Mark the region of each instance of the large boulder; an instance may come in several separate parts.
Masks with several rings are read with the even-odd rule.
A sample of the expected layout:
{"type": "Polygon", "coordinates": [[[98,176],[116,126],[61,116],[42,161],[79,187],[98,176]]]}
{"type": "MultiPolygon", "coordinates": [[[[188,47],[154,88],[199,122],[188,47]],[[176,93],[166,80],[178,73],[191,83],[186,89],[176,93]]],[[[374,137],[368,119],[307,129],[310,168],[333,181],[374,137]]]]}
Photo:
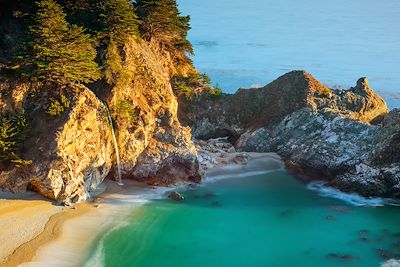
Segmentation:
{"type": "Polygon", "coordinates": [[[112,164],[114,152],[110,128],[107,119],[107,114],[104,104],[87,88],[83,86],[75,87],[74,92],[69,94],[70,107],[62,114],[53,118],[47,113],[50,103],[49,98],[56,95],[48,92],[57,92],[57,88],[43,86],[33,99],[28,99],[24,106],[27,111],[27,115],[30,120],[28,138],[25,142],[25,148],[22,154],[22,158],[31,161],[31,163],[19,168],[11,166],[3,167],[0,171],[0,188],[15,192],[20,192],[30,188],[53,200],[78,202],[87,198],[90,191],[96,188],[103,180],[110,170],[112,164]]]}

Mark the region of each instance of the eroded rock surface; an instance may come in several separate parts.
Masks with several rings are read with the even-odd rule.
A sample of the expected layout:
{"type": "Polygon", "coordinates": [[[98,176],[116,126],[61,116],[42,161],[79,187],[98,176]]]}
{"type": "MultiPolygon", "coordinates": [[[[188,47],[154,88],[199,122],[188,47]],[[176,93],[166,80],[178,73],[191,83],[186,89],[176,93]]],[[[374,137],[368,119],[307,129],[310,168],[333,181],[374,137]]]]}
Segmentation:
{"type": "Polygon", "coordinates": [[[12,113],[24,107],[29,118],[29,134],[24,143],[22,158],[32,163],[21,168],[1,163],[0,167],[0,188],[14,192],[32,189],[44,196],[65,203],[78,202],[89,197],[91,192],[108,176],[112,177],[116,168],[115,151],[106,109],[105,101],[113,118],[120,155],[123,179],[134,179],[157,185],[169,185],[188,181],[199,182],[202,177],[195,147],[192,141],[190,129],[181,125],[177,117],[177,102],[170,86],[168,72],[163,65],[163,59],[145,43],[131,39],[125,46],[122,67],[125,71],[124,75],[118,74],[113,86],[102,82],[97,83],[90,89],[84,86],[60,89],[43,85],[0,85],[2,97],[0,103],[1,113],[12,113]],[[51,98],[56,98],[64,94],[70,103],[61,114],[51,117],[48,113],[51,98]]]}
{"type": "Polygon", "coordinates": [[[210,99],[205,96],[199,96],[189,103],[181,102],[181,120],[192,127],[194,137],[204,139],[228,136],[234,141],[241,135],[249,130],[253,131],[260,128],[273,128],[278,124],[288,115],[307,107],[313,110],[325,110],[349,118],[365,122],[370,122],[389,112],[385,102],[369,87],[367,78],[360,78],[356,86],[345,91],[331,90],[305,71],[292,71],[282,76],[263,88],[239,89],[234,95],[224,94],[217,99],[210,99]]]}
{"type": "Polygon", "coordinates": [[[367,78],[360,78],[355,87],[345,90],[331,90],[313,78],[309,73],[296,71],[285,75],[263,88],[246,90],[242,89],[233,95],[224,95],[219,99],[206,103],[211,106],[204,110],[203,103],[192,102],[194,113],[185,118],[193,117],[193,134],[200,138],[207,138],[211,136],[228,135],[238,151],[257,152],[276,152],[284,159],[289,170],[306,179],[321,179],[344,191],[355,191],[366,196],[400,197],[400,115],[398,110],[389,111],[384,101],[369,87],[367,78]]]}

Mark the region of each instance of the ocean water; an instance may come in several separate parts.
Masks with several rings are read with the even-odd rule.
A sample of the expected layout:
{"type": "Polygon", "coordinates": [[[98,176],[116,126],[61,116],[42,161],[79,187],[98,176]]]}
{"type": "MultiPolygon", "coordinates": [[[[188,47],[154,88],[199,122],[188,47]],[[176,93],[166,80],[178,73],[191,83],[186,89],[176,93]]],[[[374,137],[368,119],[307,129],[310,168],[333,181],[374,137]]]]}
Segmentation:
{"type": "Polygon", "coordinates": [[[213,175],[213,181],[202,185],[181,190],[186,199],[182,203],[169,200],[155,200],[133,211],[120,227],[114,228],[98,238],[91,248],[91,252],[83,266],[110,267],[118,266],[133,267],[259,267],[285,267],[358,266],[362,267],[377,266],[391,258],[400,258],[400,216],[399,207],[384,205],[384,201],[378,199],[368,200],[352,195],[348,195],[324,188],[317,184],[310,187],[290,175],[281,168],[276,168],[276,160],[265,158],[257,168],[227,169],[213,175]]]}
{"type": "Polygon", "coordinates": [[[400,15],[400,0],[330,0],[255,0],[241,1],[219,0],[178,0],[182,13],[190,15],[192,28],[188,36],[194,46],[195,51],[194,62],[200,71],[208,73],[214,82],[219,84],[225,92],[234,92],[240,87],[246,88],[257,85],[263,86],[290,70],[299,69],[307,70],[319,80],[332,87],[347,88],[354,85],[357,79],[364,76],[369,78],[371,86],[380,93],[389,103],[390,107],[400,107],[400,15]]]}

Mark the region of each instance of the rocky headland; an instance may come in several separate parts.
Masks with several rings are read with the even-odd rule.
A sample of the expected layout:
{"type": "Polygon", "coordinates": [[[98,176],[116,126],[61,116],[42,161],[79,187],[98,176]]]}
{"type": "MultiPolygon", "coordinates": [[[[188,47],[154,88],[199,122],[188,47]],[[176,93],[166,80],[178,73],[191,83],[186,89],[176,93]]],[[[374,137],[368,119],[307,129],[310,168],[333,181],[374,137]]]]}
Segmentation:
{"type": "Polygon", "coordinates": [[[329,185],[347,192],[356,192],[365,196],[400,197],[400,111],[396,109],[389,111],[384,101],[369,87],[367,78],[360,78],[354,87],[347,90],[332,90],[315,79],[309,73],[302,71],[293,71],[279,78],[263,88],[240,89],[233,95],[224,94],[217,99],[210,99],[200,93],[189,102],[181,105],[180,116],[182,121],[191,126],[194,137],[200,139],[227,137],[237,151],[256,152],[276,152],[282,157],[288,170],[297,176],[307,180],[324,180],[329,185]]]}

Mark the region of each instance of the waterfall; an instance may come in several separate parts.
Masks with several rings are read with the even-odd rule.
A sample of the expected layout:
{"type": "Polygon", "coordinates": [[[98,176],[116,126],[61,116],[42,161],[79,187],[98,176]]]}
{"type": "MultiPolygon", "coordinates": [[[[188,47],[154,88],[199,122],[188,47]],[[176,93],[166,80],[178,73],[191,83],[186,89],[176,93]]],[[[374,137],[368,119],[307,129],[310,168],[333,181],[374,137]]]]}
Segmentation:
{"type": "Polygon", "coordinates": [[[119,151],[118,145],[115,133],[113,122],[110,111],[107,105],[107,104],[104,103],[105,108],[107,113],[109,124],[110,124],[113,138],[114,148],[115,146],[115,151],[117,166],[118,184],[118,185],[122,186],[123,185],[122,180],[120,164],[120,160],[119,151]]]}

